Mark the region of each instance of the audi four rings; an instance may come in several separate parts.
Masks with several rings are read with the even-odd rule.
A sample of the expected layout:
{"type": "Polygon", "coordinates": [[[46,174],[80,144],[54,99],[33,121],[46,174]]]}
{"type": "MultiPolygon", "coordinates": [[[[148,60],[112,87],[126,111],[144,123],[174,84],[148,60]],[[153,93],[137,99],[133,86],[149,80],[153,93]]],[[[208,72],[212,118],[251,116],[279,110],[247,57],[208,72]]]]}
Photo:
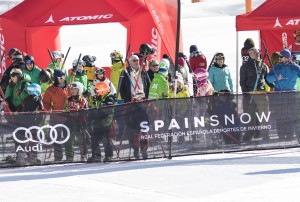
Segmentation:
{"type": "Polygon", "coordinates": [[[30,141],[33,142],[38,142],[46,145],[50,145],[54,143],[61,144],[63,144],[68,141],[68,140],[70,136],[70,131],[68,127],[66,125],[62,124],[57,124],[53,126],[49,125],[45,125],[41,127],[36,126],[32,126],[28,128],[23,127],[19,127],[15,129],[13,133],[13,137],[16,142],[22,143],[26,143],[30,141]],[[58,133],[56,129],[60,127],[60,128],[64,128],[66,130],[67,134],[64,140],[59,141],[58,139],[57,141],[58,136],[58,133]],[[25,137],[28,139],[22,140],[18,139],[15,134],[19,131],[25,131],[25,137]],[[46,136],[44,130],[45,129],[50,129],[50,131],[49,133],[51,141],[49,142],[46,141],[46,136]],[[37,135],[38,141],[34,140],[31,131],[33,130],[37,130],[37,135]]]}

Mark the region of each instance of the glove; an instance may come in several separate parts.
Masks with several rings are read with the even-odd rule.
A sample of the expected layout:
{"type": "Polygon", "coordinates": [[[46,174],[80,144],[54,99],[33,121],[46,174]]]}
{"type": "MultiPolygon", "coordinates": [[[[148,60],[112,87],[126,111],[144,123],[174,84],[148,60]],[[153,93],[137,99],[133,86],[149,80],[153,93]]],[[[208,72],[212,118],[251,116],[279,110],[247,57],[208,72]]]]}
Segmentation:
{"type": "Polygon", "coordinates": [[[88,91],[85,91],[82,95],[86,98],[87,98],[92,94],[88,91]]]}
{"type": "Polygon", "coordinates": [[[94,100],[92,101],[96,101],[100,100],[100,96],[98,95],[94,95],[92,99],[94,100]]]}

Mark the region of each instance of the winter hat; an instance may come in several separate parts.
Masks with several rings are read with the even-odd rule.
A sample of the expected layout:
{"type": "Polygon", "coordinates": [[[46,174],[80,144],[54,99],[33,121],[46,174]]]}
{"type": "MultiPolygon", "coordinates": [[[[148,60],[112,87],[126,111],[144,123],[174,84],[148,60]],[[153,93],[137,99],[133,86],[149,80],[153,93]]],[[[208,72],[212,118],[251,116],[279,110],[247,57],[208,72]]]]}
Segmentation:
{"type": "Polygon", "coordinates": [[[244,47],[248,49],[253,48],[255,46],[254,42],[251,38],[247,38],[244,43],[244,47]]]}
{"type": "Polygon", "coordinates": [[[180,57],[178,59],[178,64],[182,67],[186,66],[185,65],[185,61],[184,58],[180,57]]]}
{"type": "Polygon", "coordinates": [[[58,77],[65,76],[65,74],[62,70],[56,69],[54,69],[54,75],[53,73],[54,79],[55,81],[58,77]]]}
{"type": "Polygon", "coordinates": [[[196,45],[191,45],[190,48],[190,53],[195,52],[193,51],[198,51],[198,49],[196,45]]]}
{"type": "Polygon", "coordinates": [[[160,67],[158,71],[158,73],[162,74],[164,77],[167,77],[168,73],[168,68],[164,67],[160,67]]]}
{"type": "Polygon", "coordinates": [[[291,53],[288,49],[284,49],[280,52],[280,56],[282,56],[288,59],[290,59],[291,55],[291,53]]]}
{"type": "Polygon", "coordinates": [[[199,68],[194,71],[194,75],[197,81],[198,85],[202,85],[207,82],[208,73],[206,69],[200,68],[199,68]]]}
{"type": "Polygon", "coordinates": [[[160,68],[163,67],[167,68],[168,70],[170,66],[170,63],[168,59],[162,59],[160,62],[160,68]]]}

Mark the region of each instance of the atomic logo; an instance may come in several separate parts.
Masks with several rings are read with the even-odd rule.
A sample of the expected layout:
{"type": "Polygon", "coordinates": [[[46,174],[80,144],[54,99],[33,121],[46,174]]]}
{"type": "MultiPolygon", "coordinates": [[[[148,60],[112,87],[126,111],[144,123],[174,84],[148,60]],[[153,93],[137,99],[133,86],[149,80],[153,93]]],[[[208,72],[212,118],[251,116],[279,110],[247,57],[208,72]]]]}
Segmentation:
{"type": "Polygon", "coordinates": [[[53,18],[52,14],[47,21],[44,23],[55,23],[53,19],[53,18]]]}
{"type": "Polygon", "coordinates": [[[275,24],[273,28],[278,27],[282,27],[282,26],[279,21],[278,16],[275,23],[275,24]]]}

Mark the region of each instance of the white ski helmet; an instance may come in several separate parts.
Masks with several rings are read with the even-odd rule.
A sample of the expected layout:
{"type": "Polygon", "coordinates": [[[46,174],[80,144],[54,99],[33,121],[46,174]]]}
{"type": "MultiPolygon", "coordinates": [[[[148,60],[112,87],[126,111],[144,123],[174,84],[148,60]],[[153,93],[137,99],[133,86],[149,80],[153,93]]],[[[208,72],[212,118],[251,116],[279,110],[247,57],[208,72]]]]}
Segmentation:
{"type": "Polygon", "coordinates": [[[57,51],[53,51],[52,54],[53,58],[59,59],[64,58],[64,56],[61,52],[56,50],[57,51]]]}
{"type": "Polygon", "coordinates": [[[83,84],[79,82],[72,82],[68,85],[70,85],[70,88],[77,88],[78,90],[78,95],[82,95],[83,91],[83,84]]]}

